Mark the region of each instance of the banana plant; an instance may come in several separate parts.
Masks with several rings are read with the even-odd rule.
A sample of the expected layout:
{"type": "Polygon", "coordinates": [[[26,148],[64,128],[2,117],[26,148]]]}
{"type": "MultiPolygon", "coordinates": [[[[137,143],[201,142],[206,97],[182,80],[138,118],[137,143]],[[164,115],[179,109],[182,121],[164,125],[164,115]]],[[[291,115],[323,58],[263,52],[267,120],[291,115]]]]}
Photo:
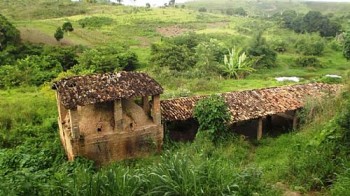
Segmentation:
{"type": "Polygon", "coordinates": [[[245,52],[242,53],[241,51],[237,50],[234,48],[230,49],[232,50],[228,50],[229,54],[224,56],[224,67],[223,71],[231,78],[240,79],[248,74],[252,72],[256,70],[252,67],[254,63],[253,60],[248,57],[247,56],[245,52]]]}

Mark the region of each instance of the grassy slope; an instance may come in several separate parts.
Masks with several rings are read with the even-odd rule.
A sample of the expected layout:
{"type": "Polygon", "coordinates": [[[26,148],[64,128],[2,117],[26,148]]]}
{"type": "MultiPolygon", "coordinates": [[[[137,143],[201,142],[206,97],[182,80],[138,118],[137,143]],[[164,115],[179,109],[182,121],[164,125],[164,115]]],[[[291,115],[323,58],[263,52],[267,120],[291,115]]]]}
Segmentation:
{"type": "MultiPolygon", "coordinates": [[[[257,18],[246,18],[209,13],[199,13],[195,10],[201,6],[219,9],[242,6],[247,9],[249,13],[256,13],[257,8],[265,13],[271,13],[271,7],[275,7],[273,12],[280,11],[291,7],[305,12],[310,9],[304,4],[296,2],[290,3],[286,2],[264,1],[252,6],[249,2],[220,0],[222,1],[209,1],[191,2],[185,5],[191,9],[176,9],[172,8],[147,10],[143,8],[139,8],[94,4],[74,4],[64,1],[59,7],[53,2],[44,4],[48,10],[60,9],[62,17],[39,19],[47,16],[45,11],[40,15],[22,11],[23,6],[29,6],[38,12],[43,11],[38,8],[40,1],[29,5],[28,1],[23,1],[22,6],[15,7],[16,3],[2,2],[3,5],[13,5],[4,10],[4,14],[9,17],[22,32],[22,36],[32,41],[53,44],[57,44],[52,35],[58,26],[67,20],[72,22],[75,30],[62,40],[63,44],[85,45],[93,47],[101,45],[126,43],[137,53],[142,64],[146,67],[150,64],[149,60],[150,52],[150,44],[160,40],[162,35],[157,29],[164,27],[174,27],[194,31],[198,33],[213,34],[221,33],[228,34],[247,40],[261,27],[268,27],[264,35],[268,41],[276,39],[285,40],[299,36],[292,32],[278,27],[272,22],[257,18]],[[102,27],[98,29],[92,28],[81,28],[77,21],[87,16],[104,16],[112,18],[114,21],[112,25],[102,27]],[[70,5],[74,13],[80,9],[85,13],[69,16],[65,11],[70,5]],[[21,14],[12,17],[11,9],[18,10],[21,14]]],[[[320,59],[327,67],[322,69],[312,69],[292,67],[294,60],[299,56],[292,51],[278,55],[278,67],[271,70],[260,70],[252,74],[245,81],[234,81],[215,78],[215,90],[195,88],[195,84],[202,82],[176,78],[173,78],[173,83],[155,76],[169,92],[165,97],[170,97],[180,91],[190,90],[191,93],[204,94],[219,91],[228,91],[242,89],[260,88],[266,86],[283,85],[274,81],[275,76],[296,76],[305,77],[306,81],[310,79],[317,78],[325,74],[337,74],[344,75],[349,63],[343,59],[340,52],[328,51],[320,59]]],[[[293,39],[288,44],[293,48],[293,39]]],[[[58,14],[53,12],[52,16],[58,14]]]]}

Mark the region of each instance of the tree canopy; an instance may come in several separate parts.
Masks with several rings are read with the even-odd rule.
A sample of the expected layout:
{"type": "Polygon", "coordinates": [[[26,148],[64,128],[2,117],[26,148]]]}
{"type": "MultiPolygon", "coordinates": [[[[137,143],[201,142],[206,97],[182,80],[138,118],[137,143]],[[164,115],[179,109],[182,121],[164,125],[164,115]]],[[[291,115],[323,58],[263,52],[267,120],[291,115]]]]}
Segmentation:
{"type": "Polygon", "coordinates": [[[20,32],[7,20],[4,16],[0,14],[0,51],[4,50],[8,45],[17,45],[19,42],[20,44],[20,32]]]}

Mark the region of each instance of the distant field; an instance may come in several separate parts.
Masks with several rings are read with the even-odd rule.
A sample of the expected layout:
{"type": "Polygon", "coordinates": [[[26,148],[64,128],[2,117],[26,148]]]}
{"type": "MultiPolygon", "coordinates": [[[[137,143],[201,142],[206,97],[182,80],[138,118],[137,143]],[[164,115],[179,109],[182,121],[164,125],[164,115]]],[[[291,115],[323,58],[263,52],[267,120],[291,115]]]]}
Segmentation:
{"type": "MultiPolygon", "coordinates": [[[[204,34],[218,36],[218,35],[231,36],[241,43],[247,43],[257,31],[264,29],[263,35],[270,44],[280,40],[285,40],[288,48],[286,52],[278,54],[276,68],[256,71],[245,80],[241,81],[221,79],[212,79],[216,82],[209,82],[207,87],[201,87],[201,81],[187,78],[174,78],[170,81],[157,75],[153,76],[168,89],[165,94],[169,97],[188,90],[192,93],[199,94],[211,93],[217,91],[227,91],[281,85],[275,81],[273,77],[284,76],[297,76],[302,77],[304,82],[313,81],[326,74],[332,74],[347,75],[349,64],[342,56],[341,52],[327,49],[322,57],[318,57],[324,66],[323,68],[307,68],[295,67],[295,61],[298,56],[293,46],[297,40],[305,36],[280,27],[275,21],[267,19],[268,17],[292,7],[299,12],[304,13],[310,10],[319,10],[327,13],[337,10],[340,15],[350,4],[328,4],[302,3],[298,1],[262,1],[258,2],[252,1],[230,1],[224,0],[212,1],[206,0],[187,2],[184,8],[153,8],[149,9],[102,4],[95,4],[73,3],[67,0],[59,3],[38,1],[33,2],[27,1],[0,1],[0,7],[7,7],[2,11],[15,25],[21,31],[22,41],[55,45],[82,45],[92,47],[110,44],[114,45],[127,44],[139,57],[142,70],[147,71],[152,64],[150,60],[150,48],[152,43],[160,41],[164,37],[174,37],[190,32],[195,32],[200,36],[204,34]],[[83,27],[79,24],[79,20],[93,16],[110,18],[114,21],[110,24],[99,27],[83,27]],[[54,39],[53,35],[57,27],[61,26],[66,21],[73,22],[74,31],[66,35],[59,43],[54,39]],[[248,12],[248,17],[236,16],[229,16],[225,14],[225,9],[242,7],[248,12]],[[207,12],[198,12],[201,7],[207,8],[207,12]],[[210,83],[217,88],[209,89],[210,83]]],[[[349,29],[349,23],[344,23],[344,29],[349,29]]],[[[236,46],[234,41],[231,47],[236,46]]]]}

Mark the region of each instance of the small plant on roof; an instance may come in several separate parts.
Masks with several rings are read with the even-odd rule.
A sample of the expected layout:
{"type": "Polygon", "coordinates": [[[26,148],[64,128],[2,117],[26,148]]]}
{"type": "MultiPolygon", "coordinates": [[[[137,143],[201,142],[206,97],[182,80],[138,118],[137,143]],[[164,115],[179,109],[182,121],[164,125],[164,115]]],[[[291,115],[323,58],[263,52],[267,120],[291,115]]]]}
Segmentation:
{"type": "Polygon", "coordinates": [[[256,70],[252,67],[254,64],[253,60],[246,55],[246,53],[235,49],[235,48],[230,49],[232,50],[228,50],[229,54],[224,56],[224,65],[223,69],[224,73],[228,75],[229,78],[233,78],[238,79],[243,78],[247,75],[256,70]]]}
{"type": "Polygon", "coordinates": [[[194,109],[193,113],[194,117],[198,120],[199,124],[199,131],[201,132],[206,131],[214,142],[217,141],[224,136],[228,131],[228,127],[227,125],[231,118],[229,112],[228,107],[223,97],[219,95],[212,95],[199,101],[198,101],[194,109]]]}

